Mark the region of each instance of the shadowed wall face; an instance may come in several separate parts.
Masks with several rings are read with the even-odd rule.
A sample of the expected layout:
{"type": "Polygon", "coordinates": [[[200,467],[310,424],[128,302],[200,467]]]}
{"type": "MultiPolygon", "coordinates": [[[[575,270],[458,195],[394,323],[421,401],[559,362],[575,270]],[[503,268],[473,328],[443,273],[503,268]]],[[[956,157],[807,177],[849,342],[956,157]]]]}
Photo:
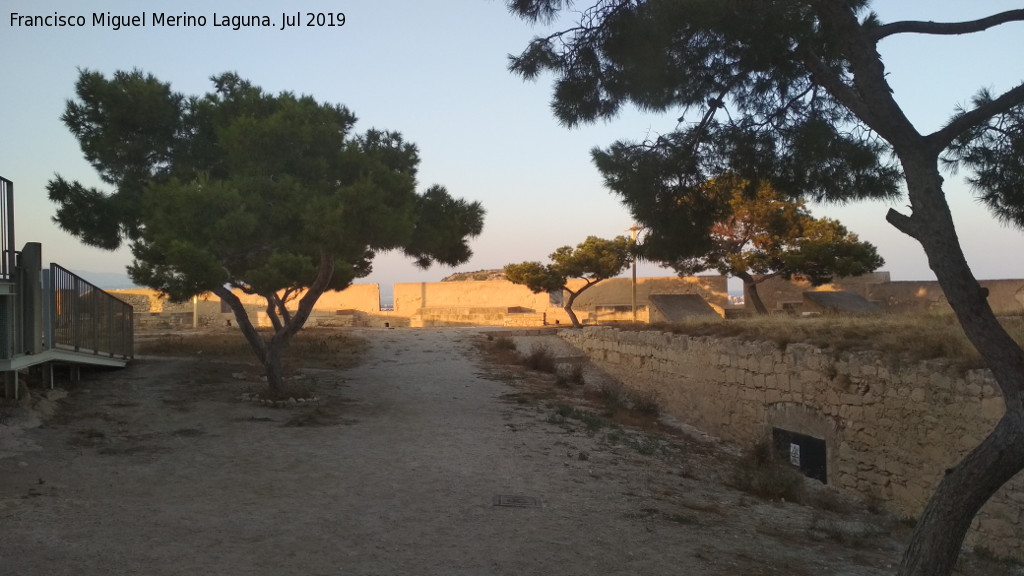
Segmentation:
{"type": "MultiPolygon", "coordinates": [[[[944,471],[985,438],[1005,411],[1004,402],[988,370],[968,370],[961,375],[944,360],[896,363],[877,351],[847,352],[837,355],[809,344],[793,343],[782,349],[775,343],[692,337],[652,331],[622,331],[605,327],[559,331],[560,336],[587,354],[595,363],[630,387],[657,395],[663,411],[705,432],[743,446],[771,438],[773,428],[822,440],[825,446],[824,472],[829,485],[882,501],[902,517],[918,517],[944,471]]],[[[1024,476],[1017,475],[982,508],[966,541],[969,547],[980,543],[999,555],[1024,561],[1024,509],[1024,476]]]]}

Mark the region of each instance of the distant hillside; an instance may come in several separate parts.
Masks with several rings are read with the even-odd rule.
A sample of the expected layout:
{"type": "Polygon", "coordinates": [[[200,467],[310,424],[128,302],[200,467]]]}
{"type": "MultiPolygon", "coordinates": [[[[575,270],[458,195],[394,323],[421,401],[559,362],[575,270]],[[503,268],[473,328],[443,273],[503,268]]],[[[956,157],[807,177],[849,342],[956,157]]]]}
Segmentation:
{"type": "Polygon", "coordinates": [[[105,290],[129,289],[138,288],[130,279],[127,274],[121,273],[114,273],[94,272],[82,270],[72,270],[72,272],[98,287],[105,290]]]}
{"type": "Polygon", "coordinates": [[[503,269],[494,269],[490,270],[483,270],[471,272],[464,272],[456,273],[442,279],[442,282],[477,281],[482,281],[505,280],[505,275],[503,269]]]}

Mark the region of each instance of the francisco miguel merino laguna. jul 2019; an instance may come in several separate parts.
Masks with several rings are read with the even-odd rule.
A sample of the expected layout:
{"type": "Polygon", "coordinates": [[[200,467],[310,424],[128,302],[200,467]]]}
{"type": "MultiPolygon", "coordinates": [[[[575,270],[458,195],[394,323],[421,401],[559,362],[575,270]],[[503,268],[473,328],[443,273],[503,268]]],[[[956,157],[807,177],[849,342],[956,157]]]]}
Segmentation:
{"type": "Polygon", "coordinates": [[[274,19],[269,16],[256,14],[238,15],[219,14],[215,12],[210,16],[183,13],[179,15],[159,12],[132,14],[114,14],[110,12],[92,13],[88,16],[83,15],[54,13],[50,15],[28,15],[15,12],[10,12],[10,27],[38,27],[57,28],[102,27],[114,30],[129,28],[156,27],[160,28],[175,27],[204,27],[208,26],[236,30],[243,28],[275,28],[279,30],[302,27],[340,27],[345,25],[347,16],[342,12],[304,12],[291,13],[282,13],[279,19],[274,19]]]}

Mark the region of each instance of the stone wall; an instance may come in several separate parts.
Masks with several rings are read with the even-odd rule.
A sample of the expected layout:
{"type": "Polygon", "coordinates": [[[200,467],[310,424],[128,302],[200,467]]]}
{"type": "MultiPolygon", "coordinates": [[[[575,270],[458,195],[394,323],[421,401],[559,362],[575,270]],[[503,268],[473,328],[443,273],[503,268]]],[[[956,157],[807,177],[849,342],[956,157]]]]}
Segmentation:
{"type": "MultiPolygon", "coordinates": [[[[960,375],[943,360],[904,364],[875,352],[843,353],[837,357],[807,344],[790,344],[782,350],[778,344],[680,335],[652,331],[635,332],[599,327],[558,331],[562,338],[584,351],[598,365],[631,387],[657,393],[664,412],[730,442],[745,446],[769,437],[774,427],[826,440],[827,484],[881,501],[903,517],[918,518],[945,469],[950,467],[987,435],[1004,411],[1003,401],[988,372],[976,369],[960,375]]],[[[1024,537],[1024,475],[1018,475],[981,510],[967,539],[968,547],[979,543],[999,555],[1024,560],[1020,543],[1024,537]]]]}
{"type": "MultiPolygon", "coordinates": [[[[836,278],[832,283],[819,287],[812,287],[808,281],[771,278],[758,285],[758,293],[768,310],[780,310],[787,306],[799,307],[803,302],[802,292],[817,290],[843,290],[858,293],[870,301],[876,302],[890,312],[949,312],[950,308],[937,281],[891,281],[889,272],[877,272],[857,277],[836,278]]],[[[1001,280],[981,280],[980,284],[989,290],[989,304],[997,314],[1024,314],[1024,279],[1005,279],[1001,280]]]]}

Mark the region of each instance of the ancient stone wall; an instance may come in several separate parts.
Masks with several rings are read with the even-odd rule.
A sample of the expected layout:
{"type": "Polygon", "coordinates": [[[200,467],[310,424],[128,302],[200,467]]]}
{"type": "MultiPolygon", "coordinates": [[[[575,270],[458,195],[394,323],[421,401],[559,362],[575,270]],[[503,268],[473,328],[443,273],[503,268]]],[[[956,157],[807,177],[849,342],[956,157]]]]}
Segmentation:
{"type": "MultiPolygon", "coordinates": [[[[544,293],[535,294],[525,287],[503,280],[491,281],[472,281],[395,284],[394,289],[395,314],[412,317],[422,310],[428,310],[436,319],[441,309],[449,309],[460,318],[444,320],[448,325],[461,324],[502,324],[493,317],[483,316],[475,320],[461,312],[467,309],[484,309],[515,308],[534,315],[550,324],[571,324],[570,319],[561,307],[564,295],[544,293]]],[[[581,294],[574,304],[574,310],[581,321],[631,321],[632,283],[631,278],[612,278],[598,283],[581,294]],[[630,306],[628,314],[624,308],[630,306]]],[[[719,309],[727,305],[727,278],[721,276],[639,278],[637,282],[637,309],[646,309],[651,294],[697,294],[719,309]]],[[[584,280],[574,279],[569,282],[569,287],[575,291],[584,284],[584,280]]]]}
{"type": "MultiPolygon", "coordinates": [[[[950,308],[937,281],[891,281],[889,272],[877,272],[857,277],[836,278],[832,283],[819,287],[812,287],[809,282],[796,279],[771,278],[758,285],[758,293],[768,310],[779,310],[789,306],[799,307],[803,301],[802,292],[816,290],[843,290],[858,293],[867,299],[883,306],[885,310],[892,312],[949,312],[950,308]]],[[[981,280],[980,284],[989,290],[989,304],[997,314],[1019,314],[1024,312],[1024,279],[1006,279],[1002,280],[981,280]]]]}
{"type": "MultiPolygon", "coordinates": [[[[585,352],[594,362],[631,387],[656,393],[665,412],[729,442],[745,446],[770,437],[773,427],[825,440],[828,484],[881,501],[903,517],[918,517],[943,473],[986,436],[1004,411],[1003,401],[988,372],[977,369],[960,374],[943,361],[904,363],[876,352],[843,353],[837,357],[805,343],[781,347],[774,343],[695,337],[650,331],[638,332],[598,327],[558,331],[561,337],[585,352]]],[[[998,554],[1024,561],[1024,512],[1024,476],[1018,475],[985,506],[976,519],[966,545],[980,544],[998,554]]]]}

